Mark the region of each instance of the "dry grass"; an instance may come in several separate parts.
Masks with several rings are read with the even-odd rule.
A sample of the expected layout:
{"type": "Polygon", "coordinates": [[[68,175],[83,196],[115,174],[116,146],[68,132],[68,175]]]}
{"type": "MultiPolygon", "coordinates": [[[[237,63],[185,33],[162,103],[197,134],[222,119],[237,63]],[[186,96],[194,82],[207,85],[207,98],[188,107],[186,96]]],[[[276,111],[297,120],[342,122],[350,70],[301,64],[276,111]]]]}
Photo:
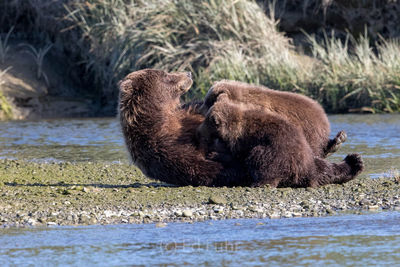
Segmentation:
{"type": "MultiPolygon", "coordinates": [[[[275,62],[288,53],[290,48],[288,40],[276,30],[276,22],[266,16],[263,11],[255,2],[242,0],[179,1],[168,0],[162,1],[108,1],[94,0],[87,4],[76,4],[73,10],[69,8],[70,16],[78,25],[83,32],[83,40],[89,40],[90,51],[85,60],[86,69],[95,76],[95,80],[102,83],[105,90],[115,90],[114,85],[121,76],[132,70],[148,67],[164,69],[168,71],[191,70],[194,74],[197,91],[193,92],[200,95],[208,89],[212,80],[223,78],[224,71],[214,72],[224,64],[223,57],[229,57],[233,54],[239,58],[252,59],[256,58],[260,55],[268,56],[268,60],[275,62]]],[[[231,78],[257,82],[258,77],[257,73],[251,74],[252,70],[245,74],[241,62],[236,61],[237,67],[228,70],[231,78]]]]}
{"type": "Polygon", "coordinates": [[[313,55],[317,60],[313,70],[313,75],[310,88],[315,88],[309,93],[322,102],[327,109],[334,111],[345,111],[349,108],[363,110],[371,112],[385,111],[390,112],[399,111],[400,107],[400,45],[398,41],[390,40],[377,43],[372,47],[367,36],[362,36],[357,40],[350,36],[344,43],[340,40],[326,37],[323,43],[317,43],[314,37],[310,37],[313,55]]]}
{"type": "MultiPolygon", "coordinates": [[[[276,89],[299,92],[317,99],[330,112],[364,111],[373,112],[394,112],[400,110],[400,45],[398,41],[383,40],[372,46],[366,36],[356,39],[350,36],[346,42],[327,37],[321,42],[317,42],[315,38],[309,37],[312,52],[312,56],[299,55],[290,44],[290,40],[277,30],[277,22],[272,14],[268,15],[254,0],[207,0],[203,1],[149,0],[89,0],[85,1],[71,0],[56,0],[52,5],[36,0],[16,0],[6,6],[8,11],[19,10],[8,14],[27,13],[30,20],[31,30],[47,42],[52,39],[54,51],[67,51],[70,58],[79,63],[75,68],[80,77],[84,77],[92,89],[111,101],[116,101],[118,80],[131,71],[147,67],[164,69],[168,71],[189,70],[194,74],[194,88],[188,98],[202,97],[214,80],[231,79],[260,84],[276,89]]],[[[11,24],[17,20],[8,19],[11,24]]]]}
{"type": "Polygon", "coordinates": [[[9,45],[8,40],[9,42],[9,38],[13,30],[13,28],[12,26],[3,39],[0,35],[0,63],[4,63],[8,54],[10,48],[9,45]]]}
{"type": "Polygon", "coordinates": [[[43,69],[44,58],[49,51],[53,45],[48,43],[45,47],[37,49],[33,46],[28,44],[21,44],[22,47],[23,45],[26,49],[25,48],[24,52],[31,56],[34,61],[36,65],[36,78],[39,80],[43,77],[47,85],[48,87],[49,85],[49,81],[47,76],[43,69]]]}
{"type": "MultiPolygon", "coordinates": [[[[12,117],[12,109],[8,101],[1,91],[0,92],[0,117],[7,118],[7,119],[12,117]]],[[[4,81],[4,76],[10,68],[11,67],[9,67],[4,70],[0,71],[0,88],[4,81]]]]}

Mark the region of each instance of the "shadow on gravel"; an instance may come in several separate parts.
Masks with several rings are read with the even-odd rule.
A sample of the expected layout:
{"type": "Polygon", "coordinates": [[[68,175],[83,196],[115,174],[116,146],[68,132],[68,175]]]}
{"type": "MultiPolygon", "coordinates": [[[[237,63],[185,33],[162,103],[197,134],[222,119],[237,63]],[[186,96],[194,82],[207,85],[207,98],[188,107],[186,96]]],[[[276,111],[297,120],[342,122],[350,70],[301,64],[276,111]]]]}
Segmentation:
{"type": "Polygon", "coordinates": [[[71,184],[60,182],[58,183],[53,184],[31,183],[24,184],[18,183],[3,183],[8,186],[20,187],[18,186],[35,187],[57,187],[55,186],[70,187],[76,186],[85,187],[109,188],[144,188],[171,187],[179,187],[176,185],[169,184],[163,183],[159,183],[155,182],[151,183],[136,183],[125,185],[121,185],[99,184],[71,184]]]}

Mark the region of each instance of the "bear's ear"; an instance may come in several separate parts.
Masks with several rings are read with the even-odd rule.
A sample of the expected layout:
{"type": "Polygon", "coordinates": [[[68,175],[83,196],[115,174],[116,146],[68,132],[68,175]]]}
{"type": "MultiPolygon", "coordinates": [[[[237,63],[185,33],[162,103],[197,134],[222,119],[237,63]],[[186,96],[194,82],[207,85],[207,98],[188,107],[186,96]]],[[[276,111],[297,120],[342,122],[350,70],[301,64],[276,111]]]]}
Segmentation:
{"type": "Polygon", "coordinates": [[[230,100],[229,96],[226,92],[222,92],[217,96],[216,101],[217,102],[230,102],[230,100]]]}
{"type": "Polygon", "coordinates": [[[214,107],[216,106],[211,106],[206,115],[206,119],[208,124],[212,127],[219,126],[220,124],[220,119],[218,115],[219,110],[214,107]]]}
{"type": "Polygon", "coordinates": [[[119,81],[118,85],[121,92],[125,92],[133,90],[132,89],[132,81],[129,79],[125,79],[120,81],[119,81]]]}

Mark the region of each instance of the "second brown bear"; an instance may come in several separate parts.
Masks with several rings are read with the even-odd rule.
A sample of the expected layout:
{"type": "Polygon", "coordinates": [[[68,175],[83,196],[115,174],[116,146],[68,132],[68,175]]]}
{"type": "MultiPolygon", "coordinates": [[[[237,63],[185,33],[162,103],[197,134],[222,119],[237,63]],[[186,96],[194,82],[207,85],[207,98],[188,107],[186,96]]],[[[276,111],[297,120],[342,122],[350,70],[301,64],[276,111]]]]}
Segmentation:
{"type": "Polygon", "coordinates": [[[222,155],[223,149],[227,150],[226,155],[231,155],[244,164],[251,177],[253,186],[268,184],[272,186],[313,187],[333,183],[343,183],[352,179],[362,171],[364,165],[359,154],[350,154],[339,164],[331,163],[322,158],[335,151],[346,138],[345,132],[339,132],[335,139],[329,140],[329,123],[325,113],[318,103],[306,97],[297,94],[282,92],[238,82],[223,81],[215,84],[206,97],[201,110],[206,116],[206,120],[198,127],[198,136],[200,142],[211,154],[215,151],[222,155]]]}

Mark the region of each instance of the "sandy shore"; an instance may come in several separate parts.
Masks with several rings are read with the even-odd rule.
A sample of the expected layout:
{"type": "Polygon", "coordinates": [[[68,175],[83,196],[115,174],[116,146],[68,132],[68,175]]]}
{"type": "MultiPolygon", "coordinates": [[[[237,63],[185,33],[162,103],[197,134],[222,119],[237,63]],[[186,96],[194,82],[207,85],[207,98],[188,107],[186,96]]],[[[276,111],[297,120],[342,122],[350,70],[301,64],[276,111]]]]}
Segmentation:
{"type": "Polygon", "coordinates": [[[355,180],[343,185],[330,185],[315,189],[309,188],[294,189],[288,188],[277,189],[268,187],[254,188],[242,187],[226,188],[190,187],[176,187],[148,179],[135,167],[123,164],[85,163],[38,163],[10,160],[0,160],[0,227],[12,227],[68,225],[108,224],[131,223],[144,223],[159,222],[159,226],[172,221],[183,221],[187,222],[236,218],[271,218],[313,216],[324,216],[349,211],[356,212],[364,210],[378,211],[383,210],[400,210],[400,178],[396,174],[389,178],[372,179],[361,176],[355,180]]]}

